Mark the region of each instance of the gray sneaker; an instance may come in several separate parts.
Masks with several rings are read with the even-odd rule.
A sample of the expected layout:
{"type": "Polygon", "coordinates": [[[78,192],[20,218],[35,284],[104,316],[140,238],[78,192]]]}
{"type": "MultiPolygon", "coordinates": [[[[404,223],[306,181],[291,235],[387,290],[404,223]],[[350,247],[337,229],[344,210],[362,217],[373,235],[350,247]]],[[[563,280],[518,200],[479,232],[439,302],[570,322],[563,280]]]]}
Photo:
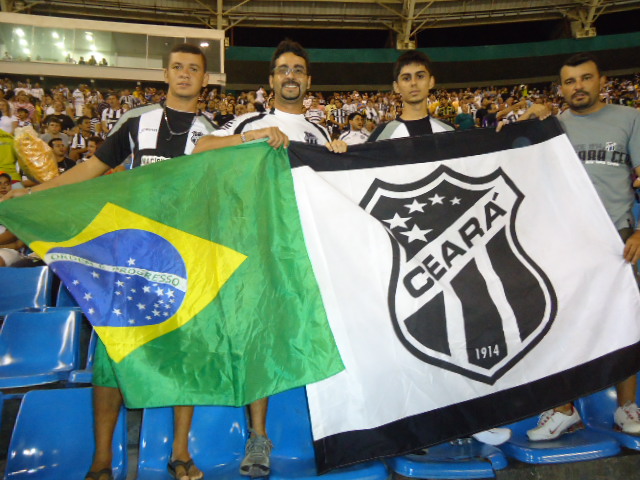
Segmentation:
{"type": "Polygon", "coordinates": [[[273,445],[271,441],[266,436],[258,435],[254,433],[250,437],[246,444],[245,455],[240,467],[240,474],[252,477],[263,477],[270,475],[270,456],[273,445]]]}

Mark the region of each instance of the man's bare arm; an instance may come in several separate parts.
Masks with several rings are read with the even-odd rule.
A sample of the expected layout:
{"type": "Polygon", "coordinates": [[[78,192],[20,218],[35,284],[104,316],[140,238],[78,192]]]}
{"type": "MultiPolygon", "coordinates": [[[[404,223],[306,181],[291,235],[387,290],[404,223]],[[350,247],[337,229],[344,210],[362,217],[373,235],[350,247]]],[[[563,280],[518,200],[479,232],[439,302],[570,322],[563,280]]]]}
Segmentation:
{"type": "MultiPolygon", "coordinates": [[[[200,138],[194,149],[193,153],[199,153],[201,152],[239,145],[243,143],[242,134],[238,134],[229,136],[219,137],[212,135],[208,135],[200,138]]],[[[282,146],[288,147],[289,143],[289,138],[276,127],[268,127],[244,132],[244,139],[246,142],[268,137],[268,144],[274,148],[282,146]]]]}
{"type": "MultiPolygon", "coordinates": [[[[230,135],[232,136],[219,137],[211,135],[201,137],[194,149],[193,153],[199,153],[201,152],[239,145],[243,143],[242,134],[230,135]]],[[[288,137],[277,127],[265,127],[265,128],[249,131],[244,134],[246,141],[251,141],[263,138],[268,138],[268,144],[274,148],[278,148],[281,146],[288,147],[290,142],[288,137]]],[[[335,153],[343,153],[347,151],[348,147],[346,143],[340,140],[335,140],[325,144],[326,148],[335,153]]]]}
{"type": "Polygon", "coordinates": [[[79,164],[60,175],[49,181],[35,186],[29,189],[18,189],[9,191],[5,196],[0,199],[2,201],[22,196],[33,192],[37,192],[60,186],[77,183],[97,177],[105,173],[110,167],[94,155],[85,162],[79,164]]]}

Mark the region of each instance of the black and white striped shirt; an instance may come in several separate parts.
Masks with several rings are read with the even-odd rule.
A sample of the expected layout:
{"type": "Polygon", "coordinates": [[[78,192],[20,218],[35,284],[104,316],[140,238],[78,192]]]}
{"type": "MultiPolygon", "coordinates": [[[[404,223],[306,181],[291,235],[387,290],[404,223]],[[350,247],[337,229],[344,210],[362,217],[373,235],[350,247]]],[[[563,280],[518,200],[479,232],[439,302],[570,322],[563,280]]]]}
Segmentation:
{"type": "Polygon", "coordinates": [[[311,122],[302,114],[291,114],[273,108],[268,112],[259,113],[253,112],[242,115],[227,123],[221,129],[211,133],[216,136],[228,136],[268,127],[278,127],[290,140],[304,142],[310,144],[324,145],[325,143],[330,142],[330,137],[326,129],[322,126],[311,122]]]}
{"type": "Polygon", "coordinates": [[[116,125],[111,130],[108,137],[95,154],[100,160],[113,168],[122,163],[129,155],[133,155],[132,167],[143,166],[172,158],[191,154],[199,138],[216,130],[215,126],[204,116],[189,112],[184,112],[166,108],[167,116],[171,128],[169,129],[165,120],[163,112],[163,104],[153,104],[132,109],[124,114],[116,125]],[[181,135],[171,134],[170,129],[174,132],[186,132],[181,135]]]}
{"type": "Polygon", "coordinates": [[[123,110],[121,109],[114,110],[110,108],[106,108],[102,113],[102,122],[106,122],[108,131],[110,131],[120,118],[123,114],[123,110]]]}

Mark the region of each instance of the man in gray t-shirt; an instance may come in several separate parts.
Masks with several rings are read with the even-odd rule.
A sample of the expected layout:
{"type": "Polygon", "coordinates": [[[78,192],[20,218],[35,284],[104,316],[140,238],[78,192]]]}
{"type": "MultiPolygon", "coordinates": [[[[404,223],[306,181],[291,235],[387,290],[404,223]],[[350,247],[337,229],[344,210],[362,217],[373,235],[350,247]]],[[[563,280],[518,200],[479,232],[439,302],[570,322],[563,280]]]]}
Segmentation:
{"type": "Polygon", "coordinates": [[[558,117],[580,159],[583,163],[605,207],[617,229],[630,228],[634,226],[632,211],[634,196],[630,180],[633,170],[640,168],[640,111],[622,105],[609,105],[598,102],[600,107],[597,111],[587,114],[576,113],[571,107],[558,117]]]}
{"type": "MultiPolygon", "coordinates": [[[[634,266],[640,259],[640,231],[636,230],[632,210],[634,199],[632,187],[632,173],[640,174],[640,112],[628,107],[604,104],[600,100],[600,92],[606,80],[601,74],[595,58],[588,54],[577,54],[566,60],[560,72],[561,92],[570,108],[561,115],[559,119],[598,193],[612,221],[618,230],[625,244],[623,257],[634,266]]],[[[527,432],[530,440],[551,440],[568,431],[581,421],[578,412],[570,403],[542,413],[537,427],[527,432]]],[[[625,433],[640,434],[640,412],[636,403],[637,376],[633,375],[616,386],[619,406],[614,415],[615,424],[625,433]]],[[[543,117],[549,115],[532,108],[524,118],[528,118],[533,115],[543,117]]]]}

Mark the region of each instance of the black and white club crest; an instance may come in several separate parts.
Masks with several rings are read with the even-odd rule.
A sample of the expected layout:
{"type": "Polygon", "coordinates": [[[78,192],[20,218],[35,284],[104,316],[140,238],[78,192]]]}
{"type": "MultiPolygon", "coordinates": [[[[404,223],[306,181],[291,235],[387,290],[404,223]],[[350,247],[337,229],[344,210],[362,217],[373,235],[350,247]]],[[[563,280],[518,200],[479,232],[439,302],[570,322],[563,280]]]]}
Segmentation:
{"type": "Polygon", "coordinates": [[[484,177],[469,177],[442,166],[418,182],[401,185],[375,180],[359,205],[385,226],[392,243],[393,263],[389,287],[388,304],[395,331],[403,345],[416,357],[426,362],[492,385],[539,342],[549,329],[556,315],[557,305],[555,292],[547,276],[522,248],[517,238],[516,215],[525,197],[501,168],[484,177]]]}

